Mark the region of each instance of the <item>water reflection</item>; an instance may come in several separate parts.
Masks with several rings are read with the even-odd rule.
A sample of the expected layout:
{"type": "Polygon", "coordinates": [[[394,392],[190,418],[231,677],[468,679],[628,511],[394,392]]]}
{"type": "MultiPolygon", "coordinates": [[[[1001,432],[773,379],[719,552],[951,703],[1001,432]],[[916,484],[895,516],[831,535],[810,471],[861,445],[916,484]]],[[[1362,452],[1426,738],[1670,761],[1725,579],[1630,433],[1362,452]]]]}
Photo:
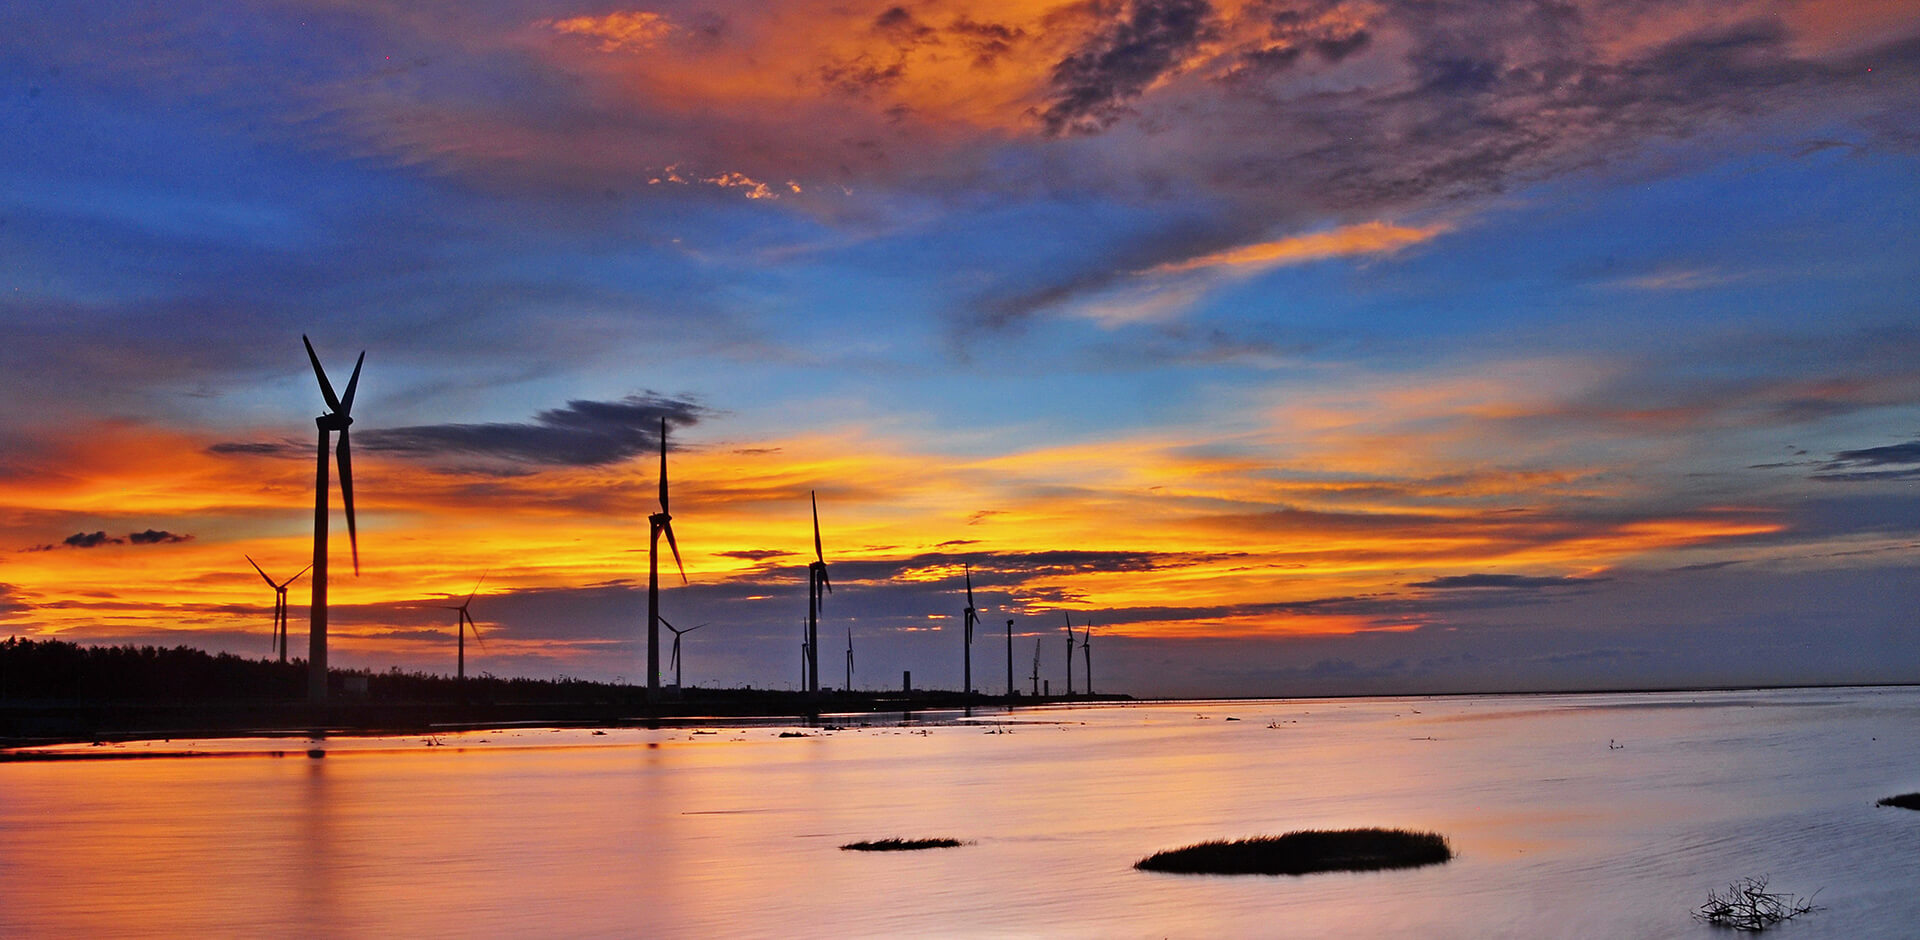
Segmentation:
{"type": "Polygon", "coordinates": [[[1747,874],[1771,874],[1777,886],[1820,894],[1824,911],[1794,928],[1805,935],[1888,935],[1920,918],[1920,815],[1872,807],[1877,797],[1918,788],[1920,691],[1903,689],[1670,696],[1586,696],[1184,704],[1024,712],[932,727],[870,726],[782,739],[773,727],[589,731],[520,729],[417,738],[331,739],[321,761],[284,742],[204,742],[194,747],[228,754],[283,749],[290,757],[0,765],[0,934],[444,935],[562,933],[729,935],[1374,936],[1410,931],[1432,936],[1673,936],[1704,929],[1685,916],[1707,889],[1747,874]],[[1197,878],[1136,873],[1131,863],[1155,850],[1206,839],[1353,825],[1401,826],[1446,832],[1460,856],[1448,864],[1414,871],[1284,878],[1197,878]],[[841,853],[840,843],[892,837],[962,837],[971,846],[916,853],[841,853]]]}

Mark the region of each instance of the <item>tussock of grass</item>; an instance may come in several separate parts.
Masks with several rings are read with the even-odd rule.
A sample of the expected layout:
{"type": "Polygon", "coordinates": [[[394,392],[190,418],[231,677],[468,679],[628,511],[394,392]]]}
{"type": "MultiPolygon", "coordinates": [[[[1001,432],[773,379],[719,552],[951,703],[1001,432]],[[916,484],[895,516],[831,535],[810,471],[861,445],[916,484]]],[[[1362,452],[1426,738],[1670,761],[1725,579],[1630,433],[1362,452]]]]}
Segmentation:
{"type": "Polygon", "coordinates": [[[909,839],[892,838],[876,841],[859,841],[840,846],[841,850],[864,851],[904,851],[937,848],[956,847],[963,844],[960,840],[948,838],[909,839]]]}
{"type": "Polygon", "coordinates": [[[1419,866],[1444,862],[1453,856],[1445,838],[1439,834],[1369,828],[1332,831],[1312,830],[1232,841],[1205,842],[1157,853],[1136,863],[1136,869],[1187,874],[1240,874],[1295,875],[1328,871],[1366,871],[1419,866]]]}
{"type": "Polygon", "coordinates": [[[1878,801],[1876,805],[1914,810],[1920,810],[1920,793],[1908,793],[1885,798],[1878,801]]]}

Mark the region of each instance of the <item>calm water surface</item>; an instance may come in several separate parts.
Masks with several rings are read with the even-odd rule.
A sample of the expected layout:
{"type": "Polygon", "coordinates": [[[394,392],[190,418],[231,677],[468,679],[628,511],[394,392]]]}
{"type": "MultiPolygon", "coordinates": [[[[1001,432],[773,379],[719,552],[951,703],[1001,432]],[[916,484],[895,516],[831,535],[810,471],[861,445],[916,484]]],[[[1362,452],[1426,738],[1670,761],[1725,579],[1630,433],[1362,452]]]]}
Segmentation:
{"type": "Polygon", "coordinates": [[[498,731],[450,736],[328,740],[326,759],[307,759],[304,740],[195,743],[235,757],[0,765],[0,935],[432,936],[436,935],[1158,937],[1725,937],[1688,917],[1709,889],[1745,875],[1769,875],[1775,888],[1817,895],[1822,910],[1781,928],[1780,937],[1912,937],[1920,924],[1920,813],[1873,806],[1876,798],[1920,789],[1920,689],[1853,689],[1770,692],[1326,700],[1037,710],[941,727],[865,727],[780,739],[780,729],[498,731]],[[1142,855],[1199,840],[1364,824],[1435,829],[1450,837],[1458,857],[1445,865],[1398,872],[1226,878],[1144,874],[1130,868],[1142,855]],[[884,855],[838,851],[843,842],[894,836],[970,839],[962,848],[884,855]]]}

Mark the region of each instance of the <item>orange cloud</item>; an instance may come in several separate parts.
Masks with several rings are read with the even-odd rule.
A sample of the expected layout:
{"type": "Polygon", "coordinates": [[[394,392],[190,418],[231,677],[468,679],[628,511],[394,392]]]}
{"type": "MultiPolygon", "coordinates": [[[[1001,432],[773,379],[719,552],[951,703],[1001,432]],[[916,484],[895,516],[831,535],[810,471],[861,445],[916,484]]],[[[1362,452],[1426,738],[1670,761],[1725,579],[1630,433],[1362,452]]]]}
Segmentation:
{"type": "Polygon", "coordinates": [[[676,29],[663,14],[637,10],[632,11],[617,11],[601,16],[581,16],[558,20],[549,20],[544,23],[557,32],[602,40],[597,47],[604,52],[616,52],[651,48],[676,29]]]}
{"type": "Polygon", "coordinates": [[[1214,267],[1268,267],[1304,263],[1331,258],[1370,254],[1389,254],[1429,240],[1450,230],[1445,224],[1423,227],[1402,226],[1376,221],[1244,246],[1177,262],[1171,262],[1151,268],[1147,273],[1174,273],[1214,267]]]}

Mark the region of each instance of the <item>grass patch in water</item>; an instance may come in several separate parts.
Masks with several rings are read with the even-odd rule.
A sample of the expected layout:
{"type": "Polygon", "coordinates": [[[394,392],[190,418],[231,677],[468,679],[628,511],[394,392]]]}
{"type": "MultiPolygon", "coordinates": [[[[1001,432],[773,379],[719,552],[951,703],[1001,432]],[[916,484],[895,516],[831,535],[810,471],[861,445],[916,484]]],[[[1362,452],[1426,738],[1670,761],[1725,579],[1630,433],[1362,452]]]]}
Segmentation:
{"type": "Polygon", "coordinates": [[[1439,834],[1374,828],[1360,828],[1337,831],[1311,830],[1231,841],[1212,841],[1161,852],[1138,861],[1136,869],[1187,874],[1242,874],[1295,875],[1329,871],[1367,871],[1420,866],[1445,862],[1453,856],[1446,839],[1439,834]]]}
{"type": "Polygon", "coordinates": [[[854,842],[840,846],[841,850],[864,851],[905,851],[938,848],[957,847],[963,845],[963,841],[949,838],[907,839],[892,838],[883,840],[854,842]]]}

